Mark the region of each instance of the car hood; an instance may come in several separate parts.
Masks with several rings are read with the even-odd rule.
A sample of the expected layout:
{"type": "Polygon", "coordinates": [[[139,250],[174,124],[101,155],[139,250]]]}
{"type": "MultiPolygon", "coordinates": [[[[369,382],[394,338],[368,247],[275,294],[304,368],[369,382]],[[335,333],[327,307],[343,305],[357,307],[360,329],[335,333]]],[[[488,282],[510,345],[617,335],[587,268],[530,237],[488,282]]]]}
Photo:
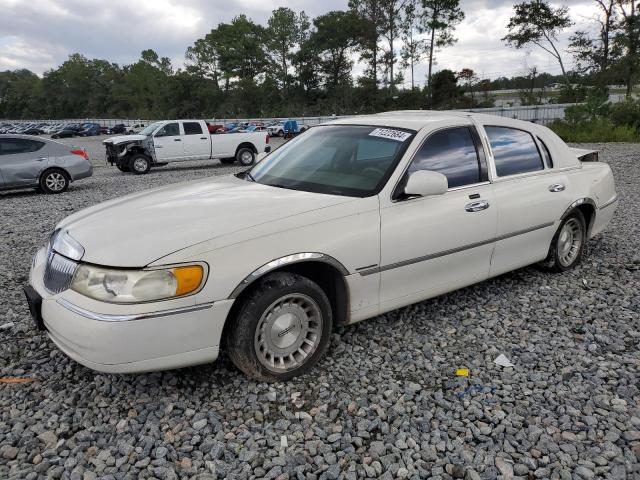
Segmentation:
{"type": "Polygon", "coordinates": [[[228,235],[263,224],[352,201],[354,198],[283,189],[245,181],[232,176],[227,177],[177,184],[119,198],[85,209],[66,218],[56,227],[65,230],[84,247],[85,251],[82,261],[106,266],[123,267],[143,267],[162,257],[199,243],[228,235]]]}
{"type": "Polygon", "coordinates": [[[102,142],[105,143],[111,143],[115,145],[125,143],[129,143],[135,141],[141,141],[147,138],[145,135],[134,134],[136,135],[124,135],[112,137],[107,139],[102,142]]]}

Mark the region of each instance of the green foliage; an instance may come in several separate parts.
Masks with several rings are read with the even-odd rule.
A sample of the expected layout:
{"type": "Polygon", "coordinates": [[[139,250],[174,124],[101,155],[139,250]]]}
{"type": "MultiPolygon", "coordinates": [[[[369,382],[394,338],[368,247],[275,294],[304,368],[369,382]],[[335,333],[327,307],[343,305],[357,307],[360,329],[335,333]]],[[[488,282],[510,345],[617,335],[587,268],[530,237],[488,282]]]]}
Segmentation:
{"type": "Polygon", "coordinates": [[[636,142],[640,141],[637,130],[631,126],[623,125],[618,126],[614,125],[612,121],[606,118],[600,118],[596,120],[575,124],[559,121],[554,122],[548,126],[566,142],[582,143],[605,142],[636,142]]]}
{"type": "Polygon", "coordinates": [[[626,101],[613,104],[610,110],[609,117],[613,124],[617,126],[631,126],[637,130],[640,130],[640,100],[628,99],[626,101]]]}

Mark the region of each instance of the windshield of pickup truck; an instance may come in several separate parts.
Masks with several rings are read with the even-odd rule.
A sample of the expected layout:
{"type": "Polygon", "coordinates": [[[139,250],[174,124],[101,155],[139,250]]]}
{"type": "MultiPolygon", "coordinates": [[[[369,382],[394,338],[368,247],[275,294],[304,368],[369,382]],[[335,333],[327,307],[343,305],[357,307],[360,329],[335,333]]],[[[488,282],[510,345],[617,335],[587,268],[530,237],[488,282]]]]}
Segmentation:
{"type": "Polygon", "coordinates": [[[383,187],[415,133],[411,130],[371,126],[341,125],[326,125],[312,128],[279,148],[244,175],[249,180],[270,186],[328,194],[361,197],[371,196],[378,193],[383,187]]]}
{"type": "Polygon", "coordinates": [[[154,122],[149,125],[142,130],[141,129],[140,135],[144,135],[147,136],[151,135],[162,123],[163,122],[154,122]]]}

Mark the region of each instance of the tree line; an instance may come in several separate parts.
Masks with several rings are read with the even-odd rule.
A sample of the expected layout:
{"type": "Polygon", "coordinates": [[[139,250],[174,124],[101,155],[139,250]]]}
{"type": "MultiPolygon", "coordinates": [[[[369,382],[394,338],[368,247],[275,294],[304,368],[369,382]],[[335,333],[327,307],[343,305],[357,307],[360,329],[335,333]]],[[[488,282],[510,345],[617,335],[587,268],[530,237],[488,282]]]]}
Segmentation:
{"type": "Polygon", "coordinates": [[[446,108],[492,106],[492,99],[488,92],[497,88],[527,88],[556,79],[570,87],[576,83],[589,83],[605,89],[608,83],[625,84],[630,95],[638,75],[639,26],[635,3],[624,0],[595,0],[599,10],[595,35],[582,31],[571,32],[569,54],[576,68],[567,69],[568,60],[558,46],[560,35],[565,35],[573,26],[566,7],[555,8],[544,0],[531,0],[515,5],[503,42],[517,49],[540,48],[556,59],[561,72],[559,76],[531,74],[515,78],[481,79],[461,62],[460,71],[434,70],[439,53],[457,41],[455,31],[465,16],[458,0],[349,0],[348,10],[330,12],[311,19],[306,14],[283,7],[273,11],[266,25],[257,24],[244,14],[227,23],[221,23],[186,49],[184,66],[176,69],[169,59],[146,49],[135,63],[123,66],[101,59],[90,59],[76,52],[58,67],[47,71],[41,77],[27,70],[0,71],[0,118],[73,118],[96,117],[158,118],[175,117],[280,117],[298,115],[354,114],[405,108],[446,108]],[[416,78],[415,71],[418,64],[427,66],[426,80],[416,78]],[[362,73],[354,75],[354,58],[366,67],[362,73]]]}

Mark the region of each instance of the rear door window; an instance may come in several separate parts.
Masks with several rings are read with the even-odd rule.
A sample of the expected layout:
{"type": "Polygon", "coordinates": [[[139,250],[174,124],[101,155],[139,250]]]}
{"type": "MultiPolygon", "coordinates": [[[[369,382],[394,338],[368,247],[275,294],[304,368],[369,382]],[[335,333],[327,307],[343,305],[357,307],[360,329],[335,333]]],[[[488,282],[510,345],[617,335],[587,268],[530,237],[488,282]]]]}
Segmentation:
{"type": "Polygon", "coordinates": [[[196,122],[184,122],[183,125],[185,135],[202,135],[203,133],[200,123],[196,122]]]}
{"type": "Polygon", "coordinates": [[[27,139],[11,138],[0,139],[0,155],[4,155],[21,154],[35,152],[39,150],[44,146],[44,142],[36,141],[27,139]]]}
{"type": "Polygon", "coordinates": [[[542,170],[544,167],[540,152],[537,147],[531,134],[523,130],[506,127],[490,126],[484,126],[489,140],[495,161],[496,171],[497,175],[501,177],[506,176],[542,170]]]}

